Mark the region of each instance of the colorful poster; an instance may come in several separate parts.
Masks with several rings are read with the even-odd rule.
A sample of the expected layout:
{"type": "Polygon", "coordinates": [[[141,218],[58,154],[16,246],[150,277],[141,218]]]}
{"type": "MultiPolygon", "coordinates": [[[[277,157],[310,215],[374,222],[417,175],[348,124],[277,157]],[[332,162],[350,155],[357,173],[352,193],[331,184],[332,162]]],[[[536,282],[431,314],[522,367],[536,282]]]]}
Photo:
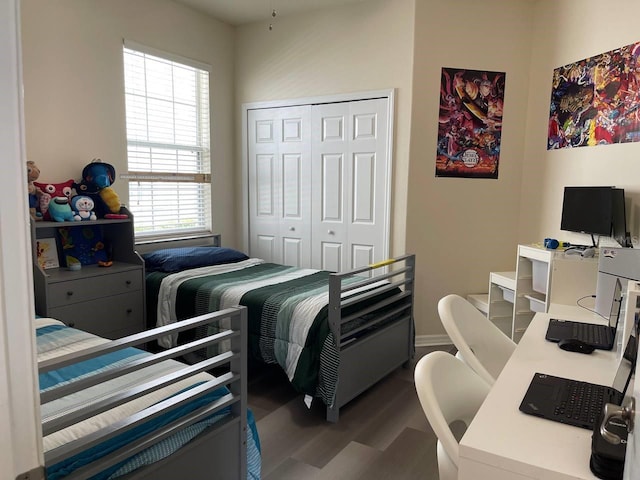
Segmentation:
{"type": "Polygon", "coordinates": [[[501,132],[506,74],[502,72],[494,72],[446,68],[442,70],[436,166],[436,177],[498,178],[498,169],[501,139],[501,132]]]}
{"type": "Polygon", "coordinates": [[[640,42],[611,51],[558,68],[554,70],[548,131],[547,150],[565,148],[640,141],[640,42]]]}

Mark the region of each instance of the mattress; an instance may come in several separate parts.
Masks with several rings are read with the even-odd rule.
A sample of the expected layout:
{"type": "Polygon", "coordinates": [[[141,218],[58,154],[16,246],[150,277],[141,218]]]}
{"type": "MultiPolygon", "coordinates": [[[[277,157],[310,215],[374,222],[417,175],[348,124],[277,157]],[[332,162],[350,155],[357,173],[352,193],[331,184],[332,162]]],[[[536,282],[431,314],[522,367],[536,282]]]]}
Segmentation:
{"type": "MultiPolygon", "coordinates": [[[[182,380],[44,437],[43,444],[45,453],[85,435],[90,434],[172,396],[201,384],[214,377],[206,373],[201,373],[187,379],[182,380]]],[[[96,404],[112,394],[175,371],[185,366],[179,362],[168,360],[132,373],[113,379],[42,405],[41,410],[42,422],[49,421],[88,405],[96,404]]],[[[119,448],[133,440],[227,394],[227,388],[221,388],[174,410],[59,463],[47,466],[47,476],[49,480],[62,478],[78,468],[119,448]]],[[[36,319],[36,331],[38,362],[108,342],[109,340],[69,327],[54,319],[36,319]]],[[[208,427],[228,415],[229,410],[222,410],[212,416],[187,428],[155,445],[93,477],[97,479],[117,478],[145,465],[155,462],[169,455],[194,438],[208,427]]],[[[41,393],[57,386],[113,368],[152,354],[136,348],[127,348],[66,367],[41,374],[39,378],[41,393]]],[[[260,462],[259,441],[253,417],[249,411],[247,436],[248,478],[260,478],[260,462]]]]}

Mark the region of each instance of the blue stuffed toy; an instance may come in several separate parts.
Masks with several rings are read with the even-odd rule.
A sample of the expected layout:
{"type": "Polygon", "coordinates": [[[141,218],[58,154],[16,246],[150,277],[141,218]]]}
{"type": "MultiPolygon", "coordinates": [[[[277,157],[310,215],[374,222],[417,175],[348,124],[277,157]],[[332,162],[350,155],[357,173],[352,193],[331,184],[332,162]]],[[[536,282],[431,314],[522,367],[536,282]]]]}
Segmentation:
{"type": "Polygon", "coordinates": [[[93,199],[88,196],[82,195],[77,195],[72,197],[70,201],[70,205],[74,215],[74,220],[81,221],[96,220],[97,216],[93,210],[94,208],[94,203],[93,199]]]}
{"type": "Polygon", "coordinates": [[[74,215],[70,205],[67,197],[52,197],[49,203],[48,210],[50,216],[53,220],[58,222],[69,221],[74,221],[74,215]]]}
{"type": "Polygon", "coordinates": [[[84,167],[82,174],[82,180],[73,184],[78,194],[90,197],[94,202],[95,212],[98,218],[104,218],[110,214],[119,214],[121,205],[119,198],[111,186],[115,181],[115,170],[113,166],[98,159],[94,159],[93,161],[84,167]]]}

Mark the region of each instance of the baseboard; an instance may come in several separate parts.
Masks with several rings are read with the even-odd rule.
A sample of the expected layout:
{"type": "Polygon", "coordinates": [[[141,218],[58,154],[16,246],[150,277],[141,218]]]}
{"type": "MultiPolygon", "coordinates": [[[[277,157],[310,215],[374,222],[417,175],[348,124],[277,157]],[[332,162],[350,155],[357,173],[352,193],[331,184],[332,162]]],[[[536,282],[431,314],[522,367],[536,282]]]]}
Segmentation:
{"type": "Polygon", "coordinates": [[[426,347],[446,345],[452,345],[452,342],[448,336],[449,335],[417,335],[415,339],[415,347],[426,347]]]}

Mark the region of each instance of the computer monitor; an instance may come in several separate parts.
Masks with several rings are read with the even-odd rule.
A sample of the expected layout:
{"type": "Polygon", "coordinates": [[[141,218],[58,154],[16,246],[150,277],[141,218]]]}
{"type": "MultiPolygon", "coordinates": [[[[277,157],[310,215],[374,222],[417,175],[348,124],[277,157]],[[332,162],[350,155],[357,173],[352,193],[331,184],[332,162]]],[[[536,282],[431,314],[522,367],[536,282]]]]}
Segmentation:
{"type": "Polygon", "coordinates": [[[612,235],[621,247],[632,248],[632,244],[630,236],[630,232],[627,231],[625,201],[624,189],[618,188],[613,188],[612,207],[612,235]]]}
{"type": "Polygon", "coordinates": [[[592,186],[565,187],[561,221],[561,230],[590,234],[609,236],[612,230],[612,210],[613,198],[611,186],[592,186]]]}

